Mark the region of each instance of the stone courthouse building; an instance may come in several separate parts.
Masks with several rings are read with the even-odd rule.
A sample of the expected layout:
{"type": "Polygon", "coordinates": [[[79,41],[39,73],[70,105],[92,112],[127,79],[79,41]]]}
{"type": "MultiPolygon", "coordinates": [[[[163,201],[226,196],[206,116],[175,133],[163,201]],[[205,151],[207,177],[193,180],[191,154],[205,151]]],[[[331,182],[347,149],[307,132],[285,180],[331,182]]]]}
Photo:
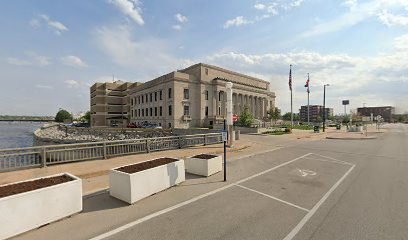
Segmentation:
{"type": "Polygon", "coordinates": [[[122,94],[122,108],[126,110],[125,118],[121,115],[123,114],[112,116],[103,112],[93,111],[92,104],[92,91],[98,83],[91,87],[91,122],[92,126],[109,126],[109,121],[104,121],[101,116],[110,117],[115,117],[121,120],[124,119],[123,125],[130,122],[138,124],[149,123],[156,124],[165,128],[175,128],[206,127],[221,123],[226,115],[226,93],[225,82],[233,82],[233,113],[239,116],[243,110],[245,105],[247,105],[255,118],[260,119],[267,117],[267,111],[275,106],[275,94],[270,89],[270,83],[263,80],[207,64],[199,63],[184,69],[169,73],[147,82],[143,83],[135,83],[131,84],[127,83],[121,87],[122,94]]]}

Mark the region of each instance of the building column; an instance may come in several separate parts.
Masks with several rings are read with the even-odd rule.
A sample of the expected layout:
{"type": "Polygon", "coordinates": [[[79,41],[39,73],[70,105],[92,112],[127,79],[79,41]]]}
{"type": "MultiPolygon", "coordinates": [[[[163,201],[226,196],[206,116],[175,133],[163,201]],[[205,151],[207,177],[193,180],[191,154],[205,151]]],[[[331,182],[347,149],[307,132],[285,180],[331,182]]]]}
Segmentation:
{"type": "Polygon", "coordinates": [[[213,102],[213,116],[217,116],[218,114],[218,91],[216,90],[214,91],[213,102]]]}

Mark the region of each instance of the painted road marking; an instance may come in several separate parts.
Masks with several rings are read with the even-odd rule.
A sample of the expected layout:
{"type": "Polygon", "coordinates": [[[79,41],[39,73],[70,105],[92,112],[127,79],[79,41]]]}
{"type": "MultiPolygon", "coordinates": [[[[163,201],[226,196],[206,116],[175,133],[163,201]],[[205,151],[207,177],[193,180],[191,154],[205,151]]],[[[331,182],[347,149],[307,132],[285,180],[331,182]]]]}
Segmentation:
{"type": "Polygon", "coordinates": [[[322,157],[328,159],[332,160],[331,161],[327,160],[317,159],[315,160],[324,161],[334,162],[336,163],[343,164],[351,166],[355,165],[354,164],[344,161],[340,160],[330,157],[318,154],[313,153],[315,154],[312,155],[318,155],[316,156],[322,157]]]}
{"type": "Polygon", "coordinates": [[[302,169],[298,169],[298,171],[302,177],[311,176],[315,176],[316,174],[316,172],[310,170],[302,169]]]}
{"type": "Polygon", "coordinates": [[[307,212],[311,211],[307,209],[299,206],[297,205],[286,201],[272,196],[264,193],[247,187],[238,184],[235,186],[242,188],[256,193],[267,197],[275,200],[280,202],[291,206],[297,208],[306,212],[307,212]]]}
{"type": "Polygon", "coordinates": [[[353,169],[354,169],[355,165],[352,165],[348,171],[340,178],[324,196],[315,205],[305,216],[298,224],[283,240],[292,240],[302,228],[315,213],[326,200],[335,190],[350,173],[353,169]]]}
{"type": "MultiPolygon", "coordinates": [[[[271,152],[282,149],[283,148],[285,147],[282,146],[278,146],[272,149],[261,151],[256,153],[256,155],[258,155],[271,152]]],[[[237,157],[233,157],[230,159],[234,160],[237,160],[245,158],[254,156],[254,154],[246,154],[248,155],[244,155],[237,157]]]]}
{"type": "Polygon", "coordinates": [[[204,194],[198,196],[175,205],[164,209],[146,216],[134,221],[102,234],[90,239],[91,240],[99,240],[107,238],[137,225],[151,219],[169,212],[197,201],[204,198],[215,194],[222,191],[230,188],[239,184],[257,177],[275,170],[312,154],[313,153],[309,153],[283,163],[274,167],[240,180],[236,182],[214,190],[204,194]]]}

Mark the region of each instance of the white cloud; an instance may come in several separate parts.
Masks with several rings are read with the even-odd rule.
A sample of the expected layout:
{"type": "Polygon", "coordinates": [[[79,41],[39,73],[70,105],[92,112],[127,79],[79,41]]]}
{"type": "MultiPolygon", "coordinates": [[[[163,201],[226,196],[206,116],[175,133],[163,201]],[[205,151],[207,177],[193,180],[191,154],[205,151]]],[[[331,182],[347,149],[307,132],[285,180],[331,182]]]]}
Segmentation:
{"type": "Polygon", "coordinates": [[[30,26],[34,28],[38,28],[42,25],[41,24],[39,20],[34,18],[35,19],[31,19],[29,23],[30,26]]]}
{"type": "Polygon", "coordinates": [[[68,88],[77,88],[79,86],[79,82],[75,80],[71,80],[73,79],[69,80],[66,80],[65,82],[68,88]]]}
{"type": "Polygon", "coordinates": [[[183,14],[178,13],[175,15],[175,19],[180,23],[183,23],[188,21],[188,18],[187,17],[182,15],[183,14]]]}
{"type": "Polygon", "coordinates": [[[136,23],[142,26],[144,25],[144,21],[142,15],[141,16],[142,11],[140,7],[138,6],[142,3],[138,0],[109,0],[109,4],[110,3],[117,7],[121,12],[129,17],[136,23]]]}
{"type": "Polygon", "coordinates": [[[8,59],[7,57],[7,62],[12,65],[23,66],[31,65],[31,61],[30,63],[29,61],[15,58],[9,57],[8,59]]]}
{"type": "Polygon", "coordinates": [[[35,66],[39,66],[41,67],[46,66],[51,64],[48,57],[42,56],[37,54],[37,53],[29,51],[24,53],[25,56],[24,59],[12,57],[7,58],[7,62],[12,65],[23,66],[31,66],[29,65],[35,66]]]}
{"type": "Polygon", "coordinates": [[[378,14],[378,19],[379,17],[380,22],[388,26],[393,26],[397,25],[402,26],[408,26],[408,16],[399,15],[395,15],[390,13],[389,14],[387,10],[383,10],[382,12],[378,14]]]}
{"type": "Polygon", "coordinates": [[[267,7],[266,6],[265,4],[258,3],[254,5],[254,8],[258,10],[263,10],[267,7]]]}
{"type": "Polygon", "coordinates": [[[135,70],[142,80],[148,80],[152,77],[156,77],[175,69],[179,69],[186,66],[186,63],[191,63],[187,60],[185,60],[172,56],[171,52],[174,51],[175,47],[169,45],[170,43],[161,39],[151,38],[140,40],[134,38],[130,27],[126,26],[116,26],[114,27],[103,27],[96,30],[95,35],[95,40],[97,45],[103,53],[104,53],[115,63],[121,66],[130,67],[135,70]]]}
{"type": "Polygon", "coordinates": [[[78,57],[77,56],[69,55],[70,56],[65,56],[61,58],[62,63],[65,65],[71,66],[74,67],[87,67],[88,65],[78,57]]]}
{"type": "Polygon", "coordinates": [[[408,17],[404,16],[397,15],[393,15],[388,13],[387,9],[397,9],[401,8],[408,7],[408,1],[404,0],[374,0],[358,4],[353,5],[354,1],[347,1],[342,4],[349,4],[350,7],[349,11],[342,15],[329,21],[325,21],[313,27],[307,31],[301,34],[300,37],[310,37],[337,31],[354,26],[360,23],[369,18],[377,16],[381,22],[390,26],[393,25],[408,25],[408,17]]]}
{"type": "Polygon", "coordinates": [[[293,63],[294,99],[295,109],[305,104],[305,92],[304,85],[309,72],[311,77],[312,104],[321,104],[323,85],[327,83],[331,85],[328,96],[329,105],[335,108],[338,114],[342,112],[340,100],[345,99],[351,99],[354,108],[360,106],[362,102],[367,102],[371,106],[387,104],[403,107],[408,111],[408,104],[402,100],[408,95],[408,72],[406,68],[408,64],[408,33],[395,39],[395,49],[385,54],[367,57],[356,57],[344,54],[323,54],[307,51],[296,51],[284,53],[248,54],[236,52],[224,52],[211,55],[205,59],[209,63],[257,77],[271,82],[271,89],[277,93],[277,106],[289,112],[290,102],[288,96],[288,88],[287,83],[288,79],[289,65],[293,63]]]}
{"type": "Polygon", "coordinates": [[[229,20],[227,20],[224,24],[224,28],[226,29],[231,27],[234,26],[238,27],[244,25],[251,23],[252,22],[246,19],[243,16],[239,16],[233,19],[229,20]]]}
{"type": "Polygon", "coordinates": [[[44,20],[51,29],[53,29],[55,34],[60,35],[64,31],[68,31],[68,29],[65,25],[60,22],[52,20],[46,15],[42,14],[38,16],[44,20]]]}
{"type": "Polygon", "coordinates": [[[281,7],[286,10],[291,10],[289,9],[300,7],[304,0],[295,0],[287,4],[282,4],[281,7]]]}
{"type": "Polygon", "coordinates": [[[53,87],[48,85],[35,85],[36,88],[45,89],[53,89],[53,87]]]}
{"type": "Polygon", "coordinates": [[[406,34],[401,36],[400,36],[394,39],[394,46],[398,49],[408,50],[408,34],[406,34]]]}
{"type": "Polygon", "coordinates": [[[357,5],[357,0],[346,0],[343,2],[343,6],[344,5],[350,8],[355,8],[357,5]]]}
{"type": "Polygon", "coordinates": [[[171,27],[175,30],[179,30],[178,31],[182,29],[181,25],[174,25],[171,27]]]}

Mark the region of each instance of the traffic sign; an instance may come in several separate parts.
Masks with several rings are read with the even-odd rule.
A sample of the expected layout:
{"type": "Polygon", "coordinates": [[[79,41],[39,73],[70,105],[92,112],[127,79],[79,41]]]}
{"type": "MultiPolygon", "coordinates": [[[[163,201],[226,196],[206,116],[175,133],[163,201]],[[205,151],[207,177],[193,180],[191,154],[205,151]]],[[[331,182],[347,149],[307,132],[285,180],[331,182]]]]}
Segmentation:
{"type": "Polygon", "coordinates": [[[233,122],[239,121],[238,120],[238,115],[234,114],[233,114],[232,118],[233,122]]]}

